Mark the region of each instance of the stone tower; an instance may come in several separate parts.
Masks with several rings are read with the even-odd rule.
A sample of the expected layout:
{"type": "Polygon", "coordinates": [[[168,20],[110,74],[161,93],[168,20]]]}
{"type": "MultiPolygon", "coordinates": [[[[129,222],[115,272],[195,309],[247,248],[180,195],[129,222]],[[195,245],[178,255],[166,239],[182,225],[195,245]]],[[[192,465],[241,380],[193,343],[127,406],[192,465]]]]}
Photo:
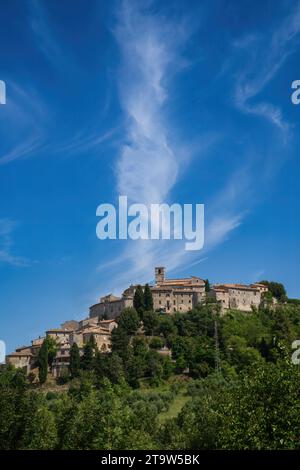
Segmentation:
{"type": "Polygon", "coordinates": [[[165,278],[165,267],[155,267],[155,280],[156,284],[160,284],[164,282],[165,278]]]}

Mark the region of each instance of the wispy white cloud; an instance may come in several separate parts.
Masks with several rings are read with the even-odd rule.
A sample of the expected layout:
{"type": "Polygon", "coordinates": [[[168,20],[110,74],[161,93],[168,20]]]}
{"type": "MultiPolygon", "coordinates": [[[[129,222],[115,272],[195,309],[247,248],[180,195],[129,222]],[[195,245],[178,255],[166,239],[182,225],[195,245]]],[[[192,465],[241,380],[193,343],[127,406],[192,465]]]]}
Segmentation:
{"type": "Polygon", "coordinates": [[[41,2],[37,0],[30,0],[28,3],[30,14],[30,26],[37,39],[36,43],[38,47],[44,55],[55,68],[65,65],[66,59],[66,51],[61,46],[60,42],[56,39],[56,35],[54,34],[51,26],[50,26],[46,10],[41,2]]]}
{"type": "Polygon", "coordinates": [[[121,102],[128,121],[127,128],[126,144],[122,147],[116,170],[118,189],[121,194],[127,194],[130,200],[144,203],[165,201],[176,181],[178,176],[178,156],[171,147],[168,137],[169,129],[164,112],[164,107],[168,99],[168,83],[175,71],[180,65],[180,48],[186,39],[187,33],[183,25],[171,22],[157,15],[152,14],[143,10],[143,2],[123,2],[119,15],[119,24],[115,31],[117,40],[122,54],[123,65],[119,82],[121,102]]]}
{"type": "MultiPolygon", "coordinates": [[[[120,99],[126,119],[126,130],[125,143],[121,148],[116,165],[117,192],[128,196],[129,203],[136,202],[147,204],[169,202],[173,190],[187,164],[187,154],[189,163],[194,156],[192,147],[187,148],[183,142],[176,142],[176,149],[172,143],[176,131],[168,120],[166,110],[169,102],[172,98],[169,94],[170,84],[176,72],[180,71],[185,64],[182,54],[182,49],[189,37],[190,29],[184,20],[178,23],[150,11],[151,3],[123,2],[118,14],[118,25],[114,32],[121,52],[123,66],[120,72],[119,85],[120,99]]],[[[195,266],[206,259],[201,251],[201,260],[198,253],[185,251],[185,242],[176,240],[140,240],[124,242],[124,250],[120,255],[99,268],[116,274],[109,277],[116,279],[115,291],[121,291],[130,278],[132,282],[145,282],[152,278],[154,265],[166,265],[169,271],[173,271],[183,266],[195,266]]],[[[210,240],[205,249],[205,253],[211,248],[225,239],[228,234],[240,225],[240,216],[223,212],[222,217],[217,214],[207,225],[207,236],[210,240]]],[[[206,143],[204,141],[197,145],[197,158],[201,158],[212,139],[211,134],[206,143]]]]}
{"type": "Polygon", "coordinates": [[[0,219],[0,267],[2,263],[3,264],[20,267],[27,267],[32,264],[30,260],[26,258],[14,255],[12,252],[13,240],[12,236],[17,224],[16,222],[6,218],[4,219],[0,219]]]}
{"type": "Polygon", "coordinates": [[[65,155],[69,155],[73,156],[85,152],[90,152],[94,150],[98,150],[104,144],[108,142],[111,143],[116,141],[118,134],[120,130],[120,126],[116,126],[103,133],[99,133],[99,130],[84,129],[80,131],[75,135],[70,138],[58,143],[55,150],[56,153],[62,153],[65,155]]]}
{"type": "MultiPolygon", "coordinates": [[[[188,37],[188,31],[183,22],[176,22],[157,14],[151,13],[151,2],[129,2],[123,1],[118,16],[118,24],[114,31],[122,55],[122,65],[119,82],[120,101],[126,118],[126,136],[116,166],[117,190],[119,194],[127,195],[129,203],[136,202],[147,204],[166,202],[170,196],[171,191],[178,179],[178,173],[183,152],[177,153],[171,145],[169,135],[173,131],[166,117],[165,108],[168,102],[168,86],[176,71],[180,70],[184,63],[181,57],[181,49],[188,37]]],[[[153,264],[164,256],[168,256],[168,266],[179,261],[183,251],[178,247],[175,251],[171,242],[153,241],[128,243],[123,257],[131,264],[131,278],[147,276],[152,274],[153,264]]]]}
{"type": "Polygon", "coordinates": [[[18,159],[23,158],[29,155],[32,156],[33,152],[40,148],[40,140],[37,136],[32,138],[27,138],[29,139],[24,142],[20,143],[15,146],[10,150],[0,157],[0,165],[4,165],[8,163],[12,162],[18,159]]]}
{"type": "Polygon", "coordinates": [[[298,1],[292,12],[283,19],[280,24],[263,33],[253,33],[242,38],[234,42],[233,53],[229,61],[234,63],[237,57],[240,61],[234,77],[235,82],[234,95],[234,103],[244,113],[259,115],[266,119],[279,129],[286,138],[290,128],[289,124],[285,119],[279,106],[265,101],[261,101],[259,95],[272,80],[290,55],[295,51],[295,45],[299,38],[300,26],[300,4],[298,1]]]}
{"type": "Polygon", "coordinates": [[[45,128],[48,116],[48,111],[46,110],[40,97],[34,90],[27,87],[22,88],[13,81],[7,81],[7,101],[4,111],[1,115],[0,124],[0,136],[2,145],[2,149],[0,155],[0,166],[10,163],[18,159],[34,155],[44,145],[45,139],[45,128]]]}

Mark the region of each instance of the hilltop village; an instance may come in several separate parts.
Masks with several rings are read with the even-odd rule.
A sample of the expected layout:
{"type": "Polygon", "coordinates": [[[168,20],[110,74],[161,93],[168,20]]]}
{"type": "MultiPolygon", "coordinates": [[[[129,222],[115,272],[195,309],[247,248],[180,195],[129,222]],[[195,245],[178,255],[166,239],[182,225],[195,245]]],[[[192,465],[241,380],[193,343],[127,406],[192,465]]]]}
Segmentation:
{"type": "MultiPolygon", "coordinates": [[[[60,377],[62,372],[70,364],[70,350],[73,344],[77,345],[82,356],[85,344],[93,337],[99,352],[111,352],[111,334],[114,328],[118,328],[118,318],[124,309],[134,306],[134,296],[138,285],[130,285],[123,293],[120,298],[110,294],[100,298],[99,302],[90,307],[88,317],[80,321],[71,320],[64,323],[58,328],[47,330],[44,336],[32,340],[30,345],[20,347],[6,357],[6,363],[25,370],[28,374],[35,370],[39,351],[46,337],[53,338],[57,345],[57,351],[51,369],[54,377],[60,377]]],[[[208,287],[207,282],[199,277],[194,277],[178,279],[166,279],[165,267],[155,267],[155,284],[150,287],[153,300],[153,310],[170,315],[176,312],[185,313],[208,300],[220,305],[221,315],[229,308],[246,312],[251,312],[254,307],[259,308],[268,289],[266,285],[257,283],[249,285],[235,284],[216,284],[208,287]]],[[[170,351],[165,348],[159,352],[163,355],[170,355],[170,351]]]]}

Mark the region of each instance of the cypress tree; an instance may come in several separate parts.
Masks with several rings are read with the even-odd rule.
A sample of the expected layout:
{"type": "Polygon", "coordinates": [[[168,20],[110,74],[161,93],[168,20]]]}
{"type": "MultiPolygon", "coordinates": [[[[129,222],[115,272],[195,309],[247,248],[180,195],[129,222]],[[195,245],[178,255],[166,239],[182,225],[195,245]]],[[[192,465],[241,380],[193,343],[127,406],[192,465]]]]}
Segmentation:
{"type": "Polygon", "coordinates": [[[80,365],[80,355],[78,345],[75,343],[74,342],[70,350],[70,371],[72,378],[78,377],[79,373],[80,365]]]}
{"type": "Polygon", "coordinates": [[[125,329],[119,326],[118,328],[114,328],[112,332],[111,338],[112,340],[112,350],[113,354],[114,352],[118,354],[124,361],[124,362],[128,360],[129,351],[130,337],[125,329]]]}
{"type": "Polygon", "coordinates": [[[209,293],[211,288],[210,287],[210,283],[208,279],[206,279],[205,282],[205,290],[206,294],[208,291],[209,293]]]}
{"type": "Polygon", "coordinates": [[[90,335],[92,336],[90,337],[89,342],[90,342],[93,349],[94,353],[96,353],[98,349],[96,341],[94,335],[90,335]]]}
{"type": "Polygon", "coordinates": [[[144,296],[144,306],[146,311],[150,311],[153,310],[153,298],[151,290],[148,284],[145,285],[144,296]]]}
{"type": "Polygon", "coordinates": [[[133,302],[134,309],[137,311],[140,316],[141,317],[145,309],[144,298],[144,294],[143,289],[141,285],[138,285],[135,292],[133,302]]]}
{"type": "Polygon", "coordinates": [[[94,347],[92,339],[91,341],[92,336],[84,346],[84,352],[81,361],[81,365],[84,370],[90,370],[93,368],[94,352],[94,347]]]}
{"type": "Polygon", "coordinates": [[[48,342],[44,341],[39,351],[38,358],[39,376],[39,380],[41,384],[45,383],[47,378],[48,370],[48,348],[47,343],[48,342]]]}

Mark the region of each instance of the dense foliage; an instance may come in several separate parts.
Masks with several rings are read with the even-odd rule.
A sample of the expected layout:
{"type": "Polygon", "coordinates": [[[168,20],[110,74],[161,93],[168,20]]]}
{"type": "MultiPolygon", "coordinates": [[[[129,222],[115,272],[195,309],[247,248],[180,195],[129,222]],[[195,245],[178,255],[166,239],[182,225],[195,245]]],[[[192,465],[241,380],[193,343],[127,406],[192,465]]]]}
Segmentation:
{"type": "MultiPolygon", "coordinates": [[[[98,351],[93,338],[86,344],[81,359],[77,347],[72,347],[70,376],[66,387],[47,390],[47,382],[43,386],[37,385],[21,371],[9,367],[0,374],[0,449],[245,449],[300,449],[300,443],[300,367],[291,363],[292,341],[300,338],[300,307],[295,303],[266,307],[247,313],[229,311],[222,317],[215,303],[199,306],[188,313],[169,316],[145,309],[145,301],[138,314],[134,308],[124,310],[112,335],[112,353],[106,354],[98,351]],[[171,357],[161,351],[172,351],[171,357]],[[181,403],[177,413],[172,411],[181,403]]],[[[39,356],[41,382],[46,382],[45,370],[49,344],[43,347],[39,356]]]]}

